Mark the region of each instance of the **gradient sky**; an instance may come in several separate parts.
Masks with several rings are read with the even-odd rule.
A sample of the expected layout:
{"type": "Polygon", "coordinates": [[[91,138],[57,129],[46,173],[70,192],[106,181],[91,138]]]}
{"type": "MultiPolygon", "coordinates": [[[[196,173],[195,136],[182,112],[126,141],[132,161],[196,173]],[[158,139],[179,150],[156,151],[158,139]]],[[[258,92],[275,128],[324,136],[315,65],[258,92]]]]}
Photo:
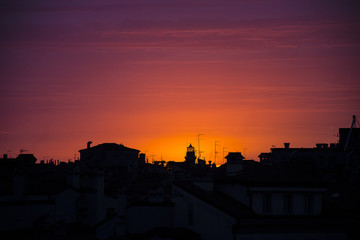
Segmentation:
{"type": "Polygon", "coordinates": [[[117,142],[144,152],[156,159],[183,161],[187,145],[191,142],[197,147],[197,134],[201,132],[201,149],[206,160],[214,160],[214,142],[219,140],[217,162],[221,164],[222,150],[245,152],[246,157],[257,159],[258,154],[275,146],[283,146],[283,142],[291,142],[292,147],[312,147],[319,142],[337,142],[336,134],[339,127],[349,127],[354,114],[360,117],[360,5],[358,1],[332,0],[180,0],[86,0],[38,0],[30,1],[10,0],[0,2],[0,154],[9,153],[14,157],[24,148],[40,159],[56,158],[65,161],[72,158],[91,140],[95,145],[105,142],[117,142]]]}

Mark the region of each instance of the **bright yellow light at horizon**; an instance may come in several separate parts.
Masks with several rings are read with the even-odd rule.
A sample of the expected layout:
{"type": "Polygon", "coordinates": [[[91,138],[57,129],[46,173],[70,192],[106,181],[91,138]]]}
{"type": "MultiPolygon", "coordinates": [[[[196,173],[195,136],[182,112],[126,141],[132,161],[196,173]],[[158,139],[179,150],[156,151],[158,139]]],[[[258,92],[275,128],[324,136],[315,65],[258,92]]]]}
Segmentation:
{"type": "Polygon", "coordinates": [[[216,158],[216,164],[221,164],[224,162],[223,157],[225,157],[228,152],[237,151],[243,152],[244,148],[244,144],[242,144],[237,140],[230,137],[226,138],[218,136],[210,135],[200,135],[200,141],[198,141],[198,134],[194,133],[190,133],[188,134],[183,134],[168,136],[163,137],[150,140],[142,147],[146,148],[142,151],[146,153],[149,161],[154,160],[158,161],[162,159],[162,160],[167,161],[184,161],[187,149],[190,144],[195,148],[196,156],[199,157],[199,144],[200,142],[201,159],[214,162],[216,158]],[[216,142],[216,151],[217,153],[215,158],[215,140],[216,142]]]}

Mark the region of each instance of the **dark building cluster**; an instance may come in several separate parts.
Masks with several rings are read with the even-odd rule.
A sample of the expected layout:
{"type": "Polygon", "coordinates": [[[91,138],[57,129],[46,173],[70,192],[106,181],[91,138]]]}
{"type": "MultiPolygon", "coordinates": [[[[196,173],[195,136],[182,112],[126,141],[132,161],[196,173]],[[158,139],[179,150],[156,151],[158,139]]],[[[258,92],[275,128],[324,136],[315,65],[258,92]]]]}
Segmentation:
{"type": "Polygon", "coordinates": [[[38,163],[34,155],[22,153],[15,158],[8,157],[5,153],[0,160],[0,239],[125,239],[192,239],[201,240],[224,239],[270,239],[360,239],[360,180],[359,176],[360,160],[360,129],[353,124],[350,128],[339,128],[339,142],[330,144],[320,143],[312,148],[292,148],[289,143],[285,143],[283,148],[272,148],[270,152],[259,154],[259,161],[245,159],[241,152],[229,152],[223,165],[218,166],[197,157],[195,149],[191,144],[187,149],[184,162],[172,162],[156,161],[148,164],[147,156],[138,150],[114,143],[107,143],[91,146],[92,142],[88,142],[86,148],[80,150],[80,158],[74,162],[42,161],[38,163]]]}

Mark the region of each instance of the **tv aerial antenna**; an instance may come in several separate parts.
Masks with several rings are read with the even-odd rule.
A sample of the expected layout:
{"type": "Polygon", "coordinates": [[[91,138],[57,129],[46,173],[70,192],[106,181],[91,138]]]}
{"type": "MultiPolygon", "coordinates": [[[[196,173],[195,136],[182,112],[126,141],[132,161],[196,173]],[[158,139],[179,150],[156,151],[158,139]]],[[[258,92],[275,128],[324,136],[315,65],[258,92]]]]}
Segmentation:
{"type": "Polygon", "coordinates": [[[200,150],[200,136],[206,135],[204,134],[198,134],[198,140],[197,138],[198,142],[198,159],[201,159],[201,153],[202,153],[204,152],[200,150]]]}
{"type": "Polygon", "coordinates": [[[20,150],[20,154],[24,154],[22,153],[29,151],[23,148],[21,149],[20,150]]]}

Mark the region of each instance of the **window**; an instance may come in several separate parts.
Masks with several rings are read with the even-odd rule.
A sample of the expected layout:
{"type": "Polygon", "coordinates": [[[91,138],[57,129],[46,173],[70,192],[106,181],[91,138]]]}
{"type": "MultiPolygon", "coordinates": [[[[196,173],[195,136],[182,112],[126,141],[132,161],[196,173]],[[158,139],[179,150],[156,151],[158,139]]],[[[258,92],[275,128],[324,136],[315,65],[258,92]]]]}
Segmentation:
{"type": "Polygon", "coordinates": [[[263,212],[266,213],[270,213],[271,211],[271,194],[264,194],[263,199],[263,212]]]}

